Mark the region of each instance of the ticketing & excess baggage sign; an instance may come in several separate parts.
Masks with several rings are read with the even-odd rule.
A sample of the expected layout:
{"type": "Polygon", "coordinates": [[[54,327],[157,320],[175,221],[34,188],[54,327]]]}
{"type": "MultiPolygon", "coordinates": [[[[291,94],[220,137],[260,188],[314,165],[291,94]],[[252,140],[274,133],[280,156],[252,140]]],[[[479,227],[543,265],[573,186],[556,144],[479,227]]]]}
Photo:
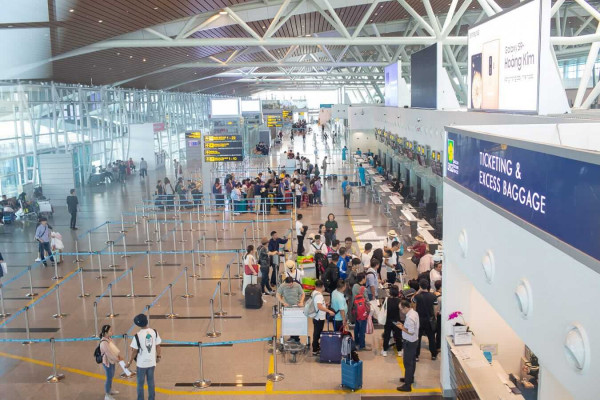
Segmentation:
{"type": "Polygon", "coordinates": [[[449,127],[447,137],[446,178],[478,195],[596,260],[600,260],[600,155],[593,153],[473,133],[449,127]]]}

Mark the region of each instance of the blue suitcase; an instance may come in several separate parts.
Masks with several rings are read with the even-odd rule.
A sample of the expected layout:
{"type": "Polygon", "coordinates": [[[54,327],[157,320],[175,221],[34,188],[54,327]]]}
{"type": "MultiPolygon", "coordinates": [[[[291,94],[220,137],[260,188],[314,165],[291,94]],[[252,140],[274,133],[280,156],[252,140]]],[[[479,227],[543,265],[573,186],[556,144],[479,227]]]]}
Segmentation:
{"type": "Polygon", "coordinates": [[[355,362],[351,360],[345,359],[341,362],[341,386],[346,387],[354,391],[362,388],[363,372],[363,362],[361,361],[355,362]]]}
{"type": "Polygon", "coordinates": [[[340,363],[342,358],[341,349],[342,339],[342,335],[340,332],[328,331],[322,331],[320,338],[320,363],[340,363]]]}

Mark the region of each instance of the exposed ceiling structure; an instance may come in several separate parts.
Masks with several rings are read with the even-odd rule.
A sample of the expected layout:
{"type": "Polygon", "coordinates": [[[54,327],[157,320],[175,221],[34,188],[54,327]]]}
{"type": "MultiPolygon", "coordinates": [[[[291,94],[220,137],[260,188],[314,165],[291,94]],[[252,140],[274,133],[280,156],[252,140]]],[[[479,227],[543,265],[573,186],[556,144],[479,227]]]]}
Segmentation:
{"type": "MultiPolygon", "coordinates": [[[[304,89],[348,87],[365,88],[375,96],[382,96],[383,67],[399,59],[408,80],[411,53],[433,43],[444,44],[444,62],[459,98],[465,99],[466,52],[468,26],[517,4],[517,0],[254,0],[48,0],[47,20],[34,21],[0,16],[0,32],[47,28],[50,48],[49,56],[31,55],[35,61],[16,66],[0,75],[6,79],[21,79],[26,72],[47,64],[52,66],[49,76],[40,79],[64,82],[244,96],[267,89],[304,89]]],[[[585,56],[596,61],[600,36],[598,2],[556,0],[552,8],[552,42],[557,59],[585,56]]]]}

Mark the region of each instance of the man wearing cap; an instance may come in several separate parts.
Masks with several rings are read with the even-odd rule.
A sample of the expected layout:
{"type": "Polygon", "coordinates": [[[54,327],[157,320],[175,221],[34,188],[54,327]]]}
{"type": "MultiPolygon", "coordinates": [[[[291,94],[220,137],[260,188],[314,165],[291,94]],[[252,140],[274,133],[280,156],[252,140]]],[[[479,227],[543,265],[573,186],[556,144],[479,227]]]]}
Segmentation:
{"type": "Polygon", "coordinates": [[[50,239],[51,227],[49,226],[46,218],[42,217],[39,221],[41,223],[37,226],[35,234],[35,238],[39,243],[39,257],[43,262],[46,267],[48,262],[45,259],[45,252],[50,256],[50,261],[54,262],[50,244],[50,239]]]}
{"type": "Polygon", "coordinates": [[[400,242],[400,240],[395,230],[391,229],[393,230],[388,231],[387,236],[384,242],[384,250],[387,250],[392,248],[392,244],[395,242],[400,242]]]}
{"type": "Polygon", "coordinates": [[[148,391],[148,400],[155,400],[155,382],[154,375],[156,364],[161,358],[161,339],[156,330],[148,327],[148,317],[144,314],[138,314],[134,319],[134,324],[141,328],[135,335],[130,346],[133,349],[127,366],[128,368],[135,359],[137,368],[137,400],[144,400],[144,384],[147,379],[148,391]]]}
{"type": "Polygon", "coordinates": [[[434,266],[430,273],[430,283],[431,287],[435,287],[435,282],[443,280],[442,279],[442,261],[441,256],[437,255],[432,258],[434,259],[433,260],[434,266]]]}

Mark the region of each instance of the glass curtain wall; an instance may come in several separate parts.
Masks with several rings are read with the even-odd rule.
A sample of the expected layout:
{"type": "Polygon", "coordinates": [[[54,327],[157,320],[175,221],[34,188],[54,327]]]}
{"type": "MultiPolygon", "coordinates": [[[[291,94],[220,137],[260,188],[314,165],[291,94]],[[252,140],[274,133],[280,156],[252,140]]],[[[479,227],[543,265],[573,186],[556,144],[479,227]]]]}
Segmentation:
{"type": "Polygon", "coordinates": [[[26,84],[0,83],[0,193],[10,196],[17,195],[23,185],[28,184],[41,185],[38,170],[38,154],[50,152],[69,152],[73,154],[73,166],[78,186],[84,184],[94,167],[107,165],[115,161],[128,159],[129,147],[128,133],[130,124],[151,123],[164,123],[165,130],[155,133],[155,150],[157,154],[164,154],[168,163],[174,158],[185,161],[185,131],[208,126],[210,96],[196,94],[46,83],[26,84]]]}

